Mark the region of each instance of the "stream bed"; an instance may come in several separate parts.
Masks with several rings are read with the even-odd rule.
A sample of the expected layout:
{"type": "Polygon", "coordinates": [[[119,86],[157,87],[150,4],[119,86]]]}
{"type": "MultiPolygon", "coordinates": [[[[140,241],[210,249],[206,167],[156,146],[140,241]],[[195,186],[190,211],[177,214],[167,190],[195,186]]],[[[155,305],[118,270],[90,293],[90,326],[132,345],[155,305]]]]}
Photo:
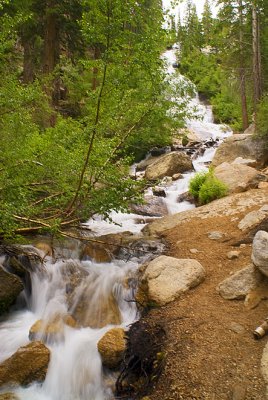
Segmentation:
{"type": "MultiPolygon", "coordinates": [[[[1,344],[0,357],[1,362],[16,352],[18,348],[29,343],[29,330],[39,320],[50,321],[60,316],[78,313],[83,321],[79,327],[63,324],[60,336],[47,336],[44,341],[52,354],[44,384],[36,384],[13,390],[20,400],[103,400],[114,399],[109,381],[114,378],[109,370],[103,369],[100,355],[97,349],[97,343],[104,334],[114,326],[126,328],[139,317],[133,298],[133,289],[124,284],[127,278],[133,276],[142,260],[133,259],[128,261],[116,260],[110,263],[96,263],[90,259],[82,261],[70,259],[57,260],[47,257],[44,265],[45,273],[35,272],[31,273],[32,289],[30,294],[23,293],[15,309],[0,321],[0,340],[1,344]],[[73,288],[66,294],[70,284],[70,271],[74,271],[78,278],[73,288]],[[108,318],[104,316],[104,308],[113,309],[114,315],[108,318]]],[[[164,181],[160,185],[165,191],[166,195],[164,199],[169,213],[176,213],[195,207],[187,201],[177,202],[178,196],[187,191],[189,181],[196,171],[206,169],[215,152],[216,147],[208,147],[202,155],[193,160],[194,170],[183,174],[183,178],[168,184],[164,181]]],[[[188,121],[188,126],[202,141],[213,140],[217,145],[226,137],[233,133],[225,126],[214,124],[211,107],[200,103],[197,94],[191,101],[191,105],[203,119],[192,119],[188,121]]],[[[95,236],[126,231],[139,233],[145,225],[139,215],[112,212],[111,217],[114,223],[105,222],[99,215],[87,222],[87,227],[93,231],[95,236]]],[[[165,51],[166,70],[168,79],[182,79],[172,65],[176,62],[176,49],[165,51]]]]}

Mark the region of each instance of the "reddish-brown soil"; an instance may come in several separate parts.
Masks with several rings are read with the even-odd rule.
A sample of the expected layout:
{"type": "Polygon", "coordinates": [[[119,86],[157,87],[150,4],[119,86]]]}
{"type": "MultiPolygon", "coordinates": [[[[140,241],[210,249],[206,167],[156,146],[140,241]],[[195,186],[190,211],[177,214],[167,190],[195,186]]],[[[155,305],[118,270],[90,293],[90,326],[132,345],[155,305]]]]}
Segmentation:
{"type": "Polygon", "coordinates": [[[251,243],[247,244],[243,247],[233,247],[234,243],[245,237],[237,227],[237,221],[244,216],[236,214],[237,219],[226,216],[217,218],[193,219],[166,233],[165,237],[170,246],[168,255],[180,258],[193,258],[199,261],[207,271],[206,281],[179,299],[164,307],[152,309],[148,317],[163,325],[167,334],[167,338],[165,351],[166,359],[164,370],[153,391],[148,398],[152,400],[170,400],[175,399],[194,400],[265,400],[266,387],[260,371],[260,365],[263,349],[267,341],[268,336],[258,341],[253,339],[253,331],[268,314],[268,303],[264,300],[255,308],[250,310],[245,307],[243,300],[225,301],[216,291],[217,285],[234,272],[250,264],[251,250],[251,243]],[[207,233],[212,231],[220,231],[226,234],[221,240],[210,240],[207,233]],[[238,258],[234,260],[228,260],[227,253],[232,250],[237,250],[241,252],[238,258]],[[197,249],[198,253],[192,253],[189,249],[197,249]]]}

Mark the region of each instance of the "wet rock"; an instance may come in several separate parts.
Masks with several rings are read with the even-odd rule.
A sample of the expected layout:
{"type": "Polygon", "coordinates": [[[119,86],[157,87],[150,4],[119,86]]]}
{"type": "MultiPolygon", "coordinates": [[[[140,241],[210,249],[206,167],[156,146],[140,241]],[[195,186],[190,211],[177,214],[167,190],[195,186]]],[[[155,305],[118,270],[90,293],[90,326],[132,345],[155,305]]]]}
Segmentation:
{"type": "Polygon", "coordinates": [[[46,256],[52,257],[53,255],[53,249],[48,243],[44,242],[37,242],[35,245],[36,248],[41,252],[44,259],[46,256]]]}
{"type": "Polygon", "coordinates": [[[0,400],[19,400],[19,398],[13,393],[4,393],[0,394],[0,400]]]}
{"type": "Polygon", "coordinates": [[[161,254],[165,251],[165,244],[162,240],[158,239],[152,240],[151,238],[141,237],[137,238],[130,242],[128,248],[122,247],[117,257],[124,260],[128,260],[130,258],[138,258],[143,260],[144,263],[146,260],[161,254]]]}
{"type": "Polygon", "coordinates": [[[176,173],[178,174],[174,174],[172,177],[172,180],[175,181],[183,178],[183,175],[180,173],[176,173]]]}
{"type": "Polygon", "coordinates": [[[153,195],[159,197],[166,197],[166,193],[164,189],[160,187],[157,187],[153,188],[153,195]]]}
{"type": "MultiPolygon", "coordinates": [[[[95,298],[91,287],[90,290],[85,290],[81,295],[77,304],[76,304],[72,313],[78,325],[85,327],[97,328],[101,328],[109,324],[114,325],[121,325],[121,315],[119,310],[118,305],[112,293],[103,295],[97,295],[95,298]]],[[[74,295],[72,304],[75,304],[76,295],[75,297],[74,295]]]]}
{"type": "Polygon", "coordinates": [[[165,147],[159,148],[155,147],[151,149],[150,152],[153,158],[154,157],[158,157],[168,152],[169,150],[170,152],[170,147],[165,147]]]}
{"type": "Polygon", "coordinates": [[[148,290],[148,300],[160,305],[164,305],[178,298],[181,294],[198,285],[205,279],[205,270],[199,262],[193,259],[180,259],[164,256],[160,256],[149,262],[142,277],[141,281],[146,283],[148,290]]]}
{"type": "Polygon", "coordinates": [[[259,270],[255,266],[251,265],[235,273],[226,279],[218,285],[217,290],[220,295],[225,299],[229,300],[236,299],[242,299],[246,297],[246,295],[261,284],[263,280],[263,276],[259,270]]]}
{"type": "Polygon", "coordinates": [[[264,275],[268,276],[268,233],[264,231],[258,231],[255,236],[253,241],[252,248],[252,260],[255,266],[257,266],[264,275]]]}
{"type": "Polygon", "coordinates": [[[139,205],[131,205],[131,210],[135,213],[140,215],[156,217],[160,217],[168,214],[168,210],[166,204],[163,199],[164,198],[152,197],[154,196],[149,196],[145,198],[145,204],[139,205]]]}
{"type": "Polygon", "coordinates": [[[100,354],[102,359],[103,365],[109,368],[114,368],[118,367],[123,358],[124,353],[126,349],[125,333],[123,328],[115,328],[108,331],[100,340],[97,345],[100,354]]]}
{"type": "Polygon", "coordinates": [[[57,316],[51,320],[47,321],[41,320],[36,321],[30,329],[29,334],[29,340],[34,341],[51,342],[55,342],[59,340],[63,339],[64,330],[64,326],[66,325],[74,328],[78,326],[76,322],[71,315],[66,315],[62,317],[61,316],[57,316]]]}
{"type": "Polygon", "coordinates": [[[20,385],[24,386],[36,381],[40,382],[44,380],[46,375],[49,362],[50,358],[50,352],[44,344],[40,342],[33,342],[25,346],[19,348],[16,353],[6,360],[0,365],[0,386],[9,385],[20,385]]]}
{"type": "Polygon", "coordinates": [[[18,276],[22,281],[27,295],[31,295],[31,277],[30,275],[32,271],[41,274],[45,274],[45,270],[43,267],[42,257],[40,252],[34,247],[29,245],[25,246],[21,245],[2,245],[0,248],[0,255],[3,255],[5,258],[3,262],[3,265],[5,269],[13,274],[18,276]]]}
{"type": "Polygon", "coordinates": [[[234,134],[226,139],[218,148],[214,157],[212,161],[212,166],[217,166],[225,162],[233,162],[237,157],[248,158],[256,160],[258,167],[262,167],[266,165],[268,160],[268,154],[266,149],[264,140],[255,139],[251,134],[234,134]]]}
{"type": "Polygon", "coordinates": [[[197,201],[196,200],[189,192],[185,192],[185,193],[180,194],[177,199],[177,202],[182,202],[186,201],[192,204],[193,204],[197,205],[197,201]]]}
{"type": "Polygon", "coordinates": [[[215,177],[225,184],[228,188],[229,193],[237,193],[245,191],[255,186],[254,180],[257,179],[259,172],[255,169],[246,165],[240,164],[231,164],[224,162],[215,168],[214,173],[215,177]]]}
{"type": "Polygon", "coordinates": [[[255,228],[255,227],[267,218],[268,214],[268,206],[267,204],[263,206],[258,210],[253,211],[249,213],[239,222],[238,227],[240,230],[244,231],[255,228]]]}
{"type": "Polygon", "coordinates": [[[6,272],[0,265],[0,315],[6,312],[10,307],[16,300],[17,297],[23,289],[23,285],[22,281],[18,277],[13,274],[6,272]]]}
{"type": "Polygon", "coordinates": [[[162,156],[152,164],[147,167],[145,173],[145,178],[152,181],[160,179],[166,176],[173,176],[174,174],[184,172],[192,169],[192,165],[191,158],[185,154],[181,152],[172,152],[162,156]]]}

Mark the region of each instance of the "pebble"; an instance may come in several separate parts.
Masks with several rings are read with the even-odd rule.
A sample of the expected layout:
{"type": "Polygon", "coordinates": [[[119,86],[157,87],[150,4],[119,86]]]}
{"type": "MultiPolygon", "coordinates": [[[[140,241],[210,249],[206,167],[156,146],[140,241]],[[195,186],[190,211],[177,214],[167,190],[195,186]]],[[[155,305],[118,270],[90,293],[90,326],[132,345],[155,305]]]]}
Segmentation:
{"type": "Polygon", "coordinates": [[[238,258],[241,252],[239,251],[231,251],[227,253],[227,257],[229,260],[233,260],[238,258]]]}
{"type": "Polygon", "coordinates": [[[224,233],[217,231],[213,231],[208,233],[208,238],[212,240],[217,240],[221,239],[224,235],[224,233]]]}
{"type": "Polygon", "coordinates": [[[190,252],[193,254],[196,254],[200,251],[198,249],[194,248],[189,250],[191,251],[190,252]]]}

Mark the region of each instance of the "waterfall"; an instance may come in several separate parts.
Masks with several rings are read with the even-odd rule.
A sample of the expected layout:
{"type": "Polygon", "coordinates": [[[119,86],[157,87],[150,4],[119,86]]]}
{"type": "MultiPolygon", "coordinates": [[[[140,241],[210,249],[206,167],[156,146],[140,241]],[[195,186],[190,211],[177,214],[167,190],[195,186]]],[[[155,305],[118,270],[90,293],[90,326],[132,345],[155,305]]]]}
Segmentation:
{"type": "MultiPolygon", "coordinates": [[[[44,273],[31,272],[32,292],[30,297],[24,293],[24,302],[29,308],[15,310],[0,322],[0,338],[1,342],[0,361],[7,359],[21,346],[29,343],[29,333],[36,321],[42,320],[42,330],[38,333],[37,338],[45,341],[51,352],[51,359],[44,384],[34,384],[25,388],[19,388],[14,391],[20,400],[107,400],[113,398],[109,372],[103,369],[97,345],[101,337],[114,326],[126,328],[139,317],[134,301],[132,289],[126,286],[126,277],[132,277],[137,268],[137,262],[115,261],[111,263],[96,264],[92,261],[66,260],[57,261],[47,258],[44,267],[44,273]],[[48,333],[45,328],[53,322],[59,330],[55,333],[48,333]],[[71,314],[79,322],[77,326],[65,322],[71,314]]],[[[190,106],[198,117],[187,120],[187,126],[202,140],[213,139],[219,142],[232,133],[226,126],[213,124],[212,107],[200,103],[197,92],[190,100],[190,106]]],[[[145,225],[141,215],[112,212],[111,219],[116,223],[106,222],[99,215],[88,221],[87,226],[94,231],[96,235],[126,231],[139,232],[145,225]]],[[[191,171],[183,174],[183,178],[168,185],[164,181],[162,185],[166,192],[165,200],[170,213],[180,212],[195,207],[186,201],[177,203],[178,195],[187,191],[189,181],[195,172],[191,171]]],[[[166,63],[166,71],[170,84],[184,81],[173,66],[176,61],[176,48],[165,52],[163,56],[166,63]]],[[[206,169],[214,154],[216,148],[207,148],[203,155],[193,161],[195,171],[206,169]]]]}

